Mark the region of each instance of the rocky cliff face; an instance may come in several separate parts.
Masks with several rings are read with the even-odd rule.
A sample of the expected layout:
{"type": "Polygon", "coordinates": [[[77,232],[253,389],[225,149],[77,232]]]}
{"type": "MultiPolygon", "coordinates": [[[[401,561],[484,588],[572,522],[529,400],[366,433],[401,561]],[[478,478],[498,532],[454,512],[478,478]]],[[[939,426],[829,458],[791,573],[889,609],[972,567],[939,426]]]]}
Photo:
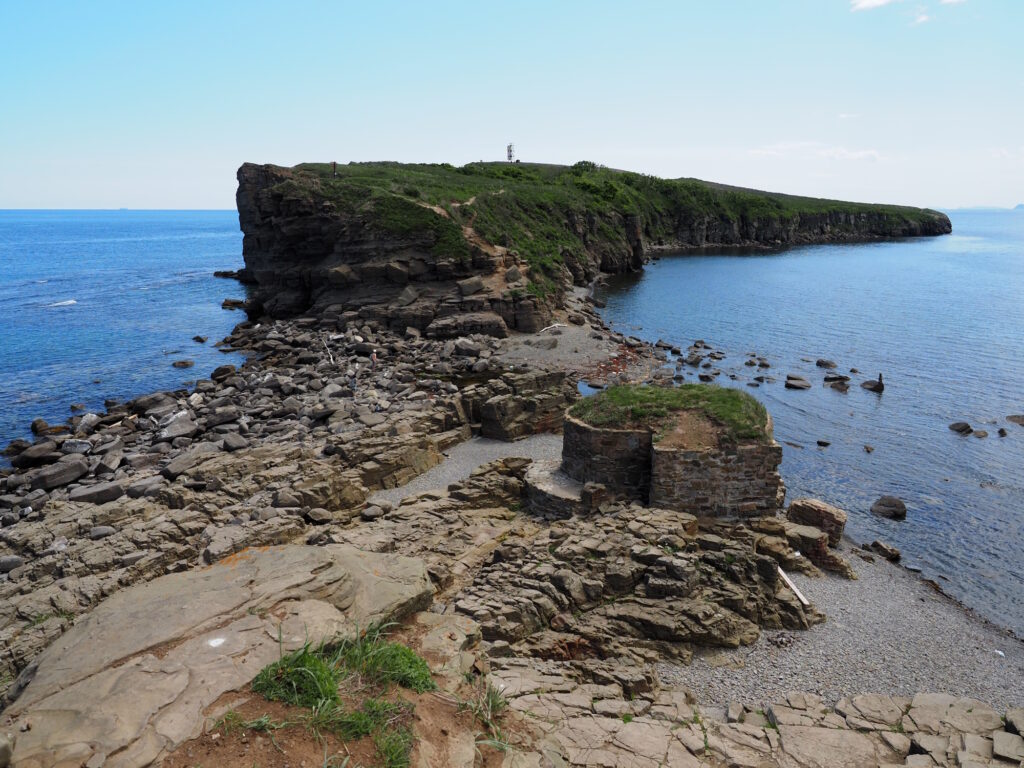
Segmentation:
{"type": "Polygon", "coordinates": [[[379,320],[398,332],[410,327],[436,338],[481,331],[502,337],[508,328],[532,332],[548,324],[567,286],[588,284],[599,272],[619,273],[640,270],[650,251],[723,245],[773,247],[804,243],[836,242],[946,234],[952,229],[948,218],[941,213],[916,209],[837,203],[715,187],[694,181],[664,182],[648,194],[642,177],[626,174],[638,184],[627,203],[640,211],[622,214],[610,196],[619,176],[594,176],[612,187],[597,188],[584,177],[533,177],[525,189],[493,169],[459,175],[459,169],[421,166],[369,165],[362,173],[390,173],[387,183],[303,165],[293,169],[245,164],[238,171],[237,201],[246,267],[241,276],[255,286],[249,304],[250,314],[282,317],[311,311],[379,320]],[[444,206],[426,203],[417,187],[401,183],[407,168],[409,178],[434,183],[435,196],[444,206]],[[673,183],[692,197],[672,197],[673,183]],[[459,184],[464,201],[450,200],[459,184]],[[471,197],[466,190],[482,189],[471,197]]]}
{"type": "Polygon", "coordinates": [[[750,218],[711,217],[704,215],[694,216],[681,210],[673,219],[656,221],[654,226],[648,228],[649,238],[656,241],[648,244],[663,247],[703,247],[721,245],[745,245],[773,247],[808,243],[845,242],[949,234],[952,230],[951,222],[945,215],[937,212],[923,219],[910,219],[883,212],[825,212],[799,213],[787,220],[777,216],[750,218]],[[669,237],[658,237],[655,233],[659,230],[670,233],[669,237]]]}
{"type": "Polygon", "coordinates": [[[398,198],[355,199],[342,206],[327,197],[315,179],[299,178],[289,169],[245,164],[238,171],[237,207],[243,236],[244,280],[255,285],[248,311],[280,318],[313,310],[323,314],[357,312],[360,318],[377,320],[397,331],[413,328],[436,338],[479,332],[502,337],[509,328],[535,332],[550,320],[551,305],[526,293],[525,266],[505,248],[482,241],[457,223],[442,209],[398,198]]]}

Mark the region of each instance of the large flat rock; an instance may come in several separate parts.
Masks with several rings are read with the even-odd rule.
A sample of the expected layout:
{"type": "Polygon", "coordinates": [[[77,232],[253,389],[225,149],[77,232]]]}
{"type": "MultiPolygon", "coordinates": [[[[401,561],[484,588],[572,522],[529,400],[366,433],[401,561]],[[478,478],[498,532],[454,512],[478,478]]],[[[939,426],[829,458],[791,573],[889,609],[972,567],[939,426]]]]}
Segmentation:
{"type": "Polygon", "coordinates": [[[248,684],[263,666],[279,658],[279,640],[285,651],[356,631],[369,625],[402,617],[429,604],[433,590],[421,560],[359,550],[344,544],[319,548],[288,545],[246,550],[205,569],[170,575],[118,592],[77,623],[40,656],[33,680],[9,711],[19,725],[30,724],[17,741],[14,764],[24,768],[64,765],[146,766],[201,732],[205,709],[222,694],[248,684]]]}

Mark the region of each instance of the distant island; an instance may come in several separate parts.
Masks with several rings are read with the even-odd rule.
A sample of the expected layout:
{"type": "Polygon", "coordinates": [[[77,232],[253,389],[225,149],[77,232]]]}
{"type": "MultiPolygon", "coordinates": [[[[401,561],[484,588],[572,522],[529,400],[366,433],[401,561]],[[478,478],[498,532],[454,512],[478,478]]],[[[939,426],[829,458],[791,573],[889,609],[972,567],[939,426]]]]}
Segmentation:
{"type": "Polygon", "coordinates": [[[509,327],[529,331],[545,325],[571,285],[585,286],[600,274],[638,271],[651,253],[714,246],[778,247],[795,244],[852,241],[947,234],[953,229],[947,215],[930,209],[827,200],[751,190],[692,179],[667,179],[605,168],[589,161],[567,166],[526,163],[419,164],[375,163],[309,163],[292,167],[246,164],[239,169],[237,199],[246,267],[240,277],[256,285],[250,307],[253,314],[294,315],[315,307],[380,307],[380,316],[396,326],[424,329],[449,310],[446,284],[475,277],[481,280],[457,309],[497,313],[509,327]]]}

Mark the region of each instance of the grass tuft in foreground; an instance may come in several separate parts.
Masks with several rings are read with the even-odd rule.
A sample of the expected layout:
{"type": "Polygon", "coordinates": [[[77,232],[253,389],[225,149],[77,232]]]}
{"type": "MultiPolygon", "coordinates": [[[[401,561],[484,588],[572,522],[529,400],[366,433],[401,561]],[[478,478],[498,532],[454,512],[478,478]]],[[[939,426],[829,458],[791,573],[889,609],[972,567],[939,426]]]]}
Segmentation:
{"type": "Polygon", "coordinates": [[[338,684],[341,676],[338,670],[325,658],[327,653],[325,646],[312,647],[309,643],[261,670],[252,683],[253,690],[268,699],[306,708],[313,708],[323,701],[338,702],[338,684]]]}
{"type": "Polygon", "coordinates": [[[729,436],[736,440],[766,440],[767,411],[756,399],[739,390],[703,384],[684,384],[676,387],[626,385],[614,386],[576,403],[570,411],[571,415],[594,427],[633,428],[647,428],[657,433],[665,426],[672,412],[691,410],[699,412],[724,427],[729,436]]]}
{"type": "MultiPolygon", "coordinates": [[[[252,683],[253,690],[266,698],[311,710],[300,722],[319,740],[328,732],[343,740],[354,740],[371,736],[383,766],[387,768],[408,768],[414,740],[409,723],[413,710],[411,703],[383,698],[390,686],[397,685],[420,693],[437,688],[426,662],[409,648],[399,643],[388,641],[383,627],[375,626],[353,638],[315,646],[308,643],[261,670],[252,683]],[[349,679],[356,691],[372,690],[357,706],[347,706],[342,703],[338,687],[349,679]]],[[[242,722],[236,713],[229,713],[214,726],[228,729],[269,730],[289,725],[258,721],[242,722]]]]}
{"type": "Polygon", "coordinates": [[[426,662],[406,646],[386,640],[381,628],[373,628],[352,640],[342,640],[335,648],[332,658],[333,666],[362,676],[375,683],[383,685],[393,683],[420,693],[436,688],[426,662]]]}

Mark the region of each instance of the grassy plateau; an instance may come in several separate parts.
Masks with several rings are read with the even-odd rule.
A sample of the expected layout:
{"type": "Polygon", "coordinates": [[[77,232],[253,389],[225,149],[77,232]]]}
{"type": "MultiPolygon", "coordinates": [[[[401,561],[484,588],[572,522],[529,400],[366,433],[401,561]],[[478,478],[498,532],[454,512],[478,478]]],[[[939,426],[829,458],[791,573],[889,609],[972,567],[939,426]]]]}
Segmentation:
{"type": "Polygon", "coordinates": [[[648,240],[672,242],[680,222],[723,221],[776,221],[783,224],[811,214],[871,214],[890,224],[931,221],[941,215],[927,209],[845,202],[747,190],[691,179],[668,179],[606,168],[587,161],[565,166],[524,163],[471,163],[461,167],[444,164],[408,164],[376,162],[339,164],[335,170],[330,163],[304,163],[291,169],[291,178],[277,186],[280,194],[311,195],[333,203],[338,209],[358,212],[372,220],[382,232],[400,235],[428,234],[434,256],[460,261],[469,258],[469,249],[460,227],[470,225],[487,241],[513,249],[530,267],[531,291],[543,295],[556,286],[563,263],[584,259],[588,250],[631,252],[624,220],[635,220],[648,240]],[[427,205],[445,210],[448,215],[443,217],[427,205]]]}
{"type": "Polygon", "coordinates": [[[614,386],[577,402],[569,412],[576,418],[594,427],[649,429],[656,434],[670,423],[674,412],[697,411],[723,427],[733,440],[766,440],[767,413],[763,405],[746,393],[734,389],[695,383],[673,387],[628,385],[614,386]]]}

